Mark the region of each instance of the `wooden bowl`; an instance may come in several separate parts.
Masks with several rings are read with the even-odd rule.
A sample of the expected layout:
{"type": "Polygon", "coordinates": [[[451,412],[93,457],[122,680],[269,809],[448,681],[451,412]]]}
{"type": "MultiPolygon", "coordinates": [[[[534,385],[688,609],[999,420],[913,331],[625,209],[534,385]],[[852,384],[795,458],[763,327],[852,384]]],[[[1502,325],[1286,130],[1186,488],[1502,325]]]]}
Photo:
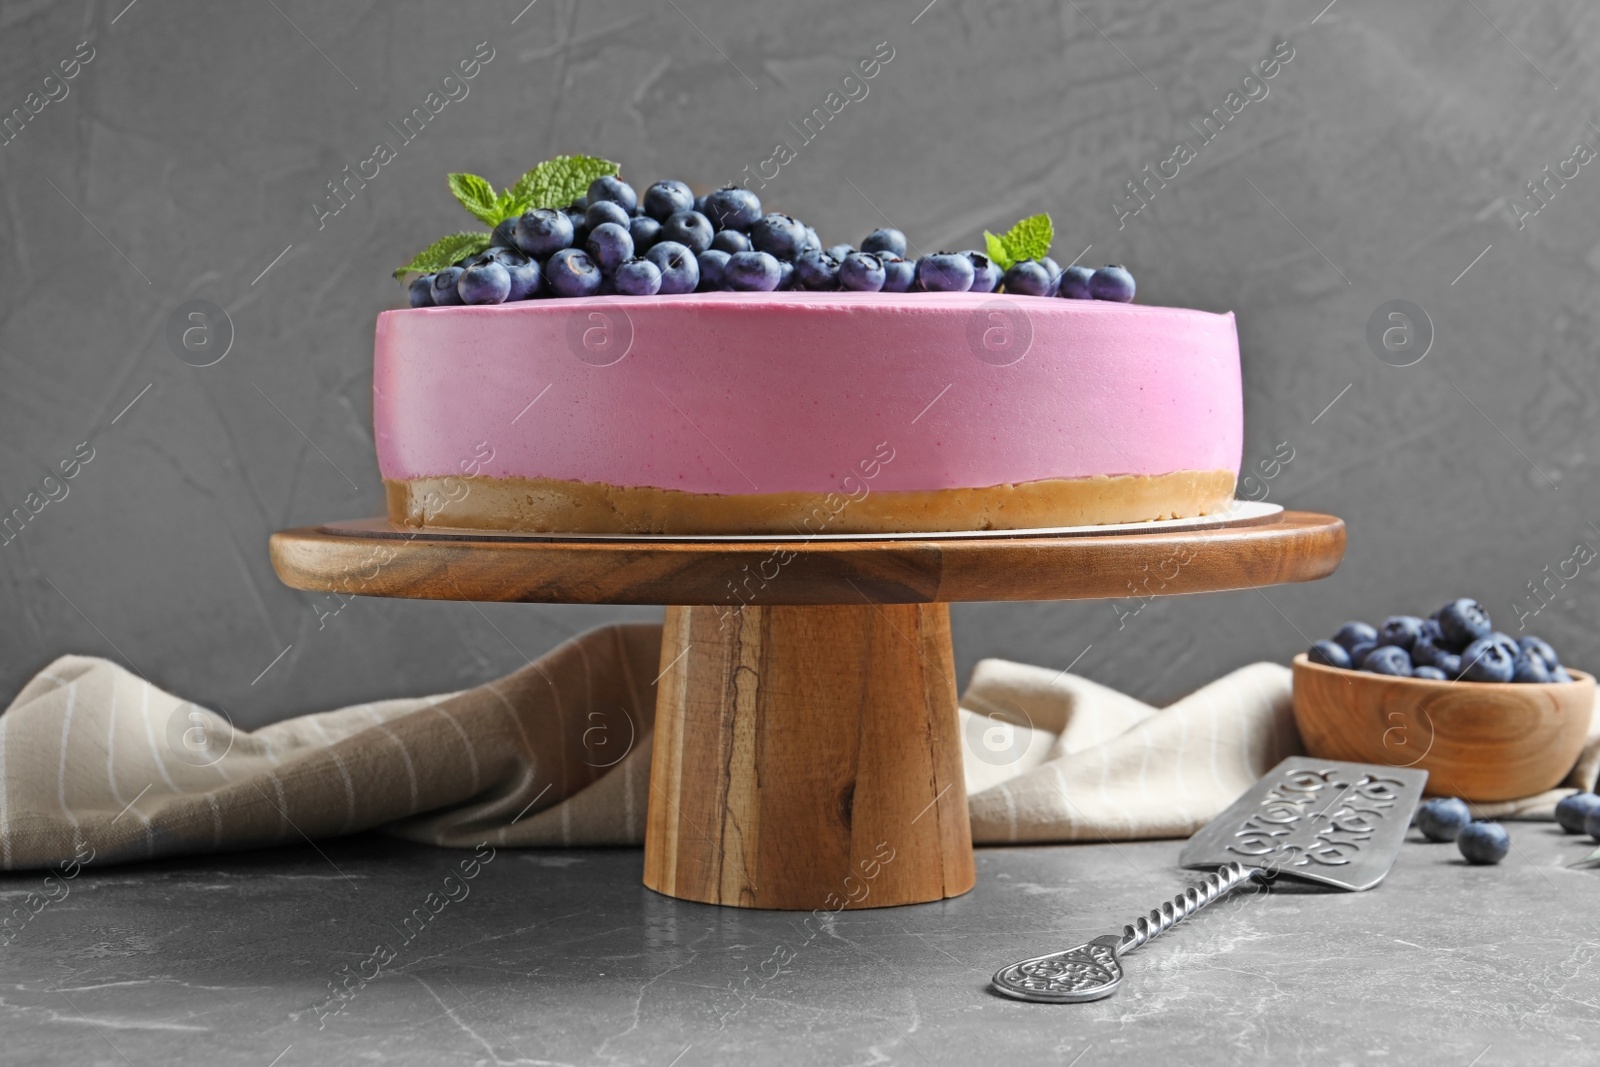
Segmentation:
{"type": "Polygon", "coordinates": [[[1588,732],[1595,698],[1595,678],[1569,667],[1573,682],[1542,684],[1455,682],[1389,676],[1314,664],[1302,653],[1293,660],[1293,710],[1307,752],[1316,757],[1420,768],[1429,772],[1427,792],[1478,801],[1496,801],[1530,796],[1558,786],[1575,764],[1588,732]]]}

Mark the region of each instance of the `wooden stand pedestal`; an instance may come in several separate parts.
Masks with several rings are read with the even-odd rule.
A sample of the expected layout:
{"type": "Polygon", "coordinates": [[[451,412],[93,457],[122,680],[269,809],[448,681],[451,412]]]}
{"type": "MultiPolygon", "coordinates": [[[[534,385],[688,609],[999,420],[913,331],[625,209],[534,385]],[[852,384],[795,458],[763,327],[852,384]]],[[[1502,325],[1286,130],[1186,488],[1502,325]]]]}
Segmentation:
{"type": "Polygon", "coordinates": [[[945,604],[862,606],[746,606],[741,613],[706,607],[668,607],[663,639],[645,856],[645,885],[672,896],[715,904],[801,910],[875,907],[937,900],[969,891],[975,878],[958,733],[955,676],[945,604]]]}
{"type": "Polygon", "coordinates": [[[947,604],[962,601],[1085,599],[1194,593],[1314,580],[1334,571],[1345,547],[1344,524],[1330,515],[1289,512],[1203,528],[998,537],[806,542],[584,539],[405,528],[375,518],[279,532],[272,537],[273,562],[282,580],[297,588],[348,594],[479,601],[703,605],[666,608],[645,857],[645,885],[670,896],[731,906],[834,910],[933,901],[963,893],[974,884],[947,604]],[[782,579],[762,584],[759,604],[733,611],[728,594],[735,576],[764,573],[779,552],[786,559],[782,579]]]}

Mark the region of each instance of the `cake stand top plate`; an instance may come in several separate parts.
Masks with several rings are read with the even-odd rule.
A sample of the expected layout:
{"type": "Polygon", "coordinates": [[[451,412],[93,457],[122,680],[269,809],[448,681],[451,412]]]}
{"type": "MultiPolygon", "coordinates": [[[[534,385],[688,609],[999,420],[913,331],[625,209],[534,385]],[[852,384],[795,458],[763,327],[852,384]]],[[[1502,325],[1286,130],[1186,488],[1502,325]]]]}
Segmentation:
{"type": "Polygon", "coordinates": [[[1219,591],[1321,579],[1336,569],[1345,549],[1343,520],[1317,512],[1288,511],[1215,527],[979,538],[924,537],[898,540],[578,540],[473,531],[416,529],[374,518],[280,531],[271,537],[271,556],[277,573],[290,587],[330,593],[445,600],[684,605],[910,603],[1095,599],[1219,591]]]}

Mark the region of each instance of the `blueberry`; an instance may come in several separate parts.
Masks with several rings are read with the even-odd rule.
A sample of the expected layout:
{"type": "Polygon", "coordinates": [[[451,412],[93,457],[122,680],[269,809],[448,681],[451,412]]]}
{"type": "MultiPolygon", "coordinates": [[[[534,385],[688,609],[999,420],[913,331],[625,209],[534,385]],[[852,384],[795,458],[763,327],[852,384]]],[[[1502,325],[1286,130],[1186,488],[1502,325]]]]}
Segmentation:
{"type": "Polygon", "coordinates": [[[716,232],[711,243],[711,248],[731,255],[740,252],[751,251],[752,247],[748,236],[741,231],[730,229],[725,229],[716,232]]]}
{"type": "Polygon", "coordinates": [[[1417,809],[1414,821],[1419,830],[1431,841],[1443,843],[1456,840],[1462,829],[1471,823],[1471,813],[1467,803],[1456,797],[1434,797],[1423,802],[1417,809]]]}
{"type": "Polygon", "coordinates": [[[695,197],[690,188],[684,182],[673,180],[663,180],[655,183],[646,189],[642,202],[644,215],[662,223],[672,215],[682,211],[695,210],[695,197]]]}
{"type": "Polygon", "coordinates": [[[1367,655],[1378,647],[1374,641],[1365,641],[1352,646],[1348,651],[1353,667],[1359,669],[1367,655]]]}
{"type": "Polygon", "coordinates": [[[897,229],[889,227],[874,230],[863,239],[860,250],[864,252],[888,252],[899,257],[905,257],[907,250],[907,241],[905,235],[897,229]]]}
{"type": "Polygon", "coordinates": [[[1436,638],[1430,634],[1426,632],[1418,635],[1410,651],[1414,665],[1439,666],[1438,657],[1447,657],[1458,658],[1443,649],[1438,643],[1441,638],[1436,638]]]}
{"type": "Polygon", "coordinates": [[[568,214],[573,226],[573,234],[571,247],[578,248],[583,248],[586,243],[590,228],[584,215],[580,214],[568,214]]]}
{"type": "Polygon", "coordinates": [[[1080,265],[1066,267],[1060,277],[1056,296],[1071,299],[1092,299],[1090,284],[1094,272],[1080,265]]]}
{"type": "Polygon", "coordinates": [[[1476,865],[1488,865],[1497,864],[1508,854],[1510,847],[1510,838],[1503,826],[1494,822],[1472,822],[1461,829],[1455,840],[1463,857],[1470,863],[1476,865]]]}
{"type": "Polygon", "coordinates": [[[602,272],[585,250],[573,248],[566,248],[555,252],[545,266],[545,280],[552,294],[559,297],[584,297],[597,295],[601,286],[602,272]]]}
{"type": "Polygon", "coordinates": [[[1426,639],[1438,646],[1443,644],[1443,633],[1436,617],[1431,616],[1424,619],[1419,639],[1426,639]]]}
{"type": "Polygon", "coordinates": [[[775,291],[779,286],[782,273],[777,259],[766,251],[751,251],[733,254],[725,266],[725,282],[728,288],[737,291],[775,291]]]}
{"type": "Polygon", "coordinates": [[[798,287],[794,263],[789,260],[777,260],[779,270],[778,291],[792,291],[798,287]]]}
{"type": "Polygon", "coordinates": [[[918,289],[929,292],[964,292],[971,289],[975,274],[973,264],[966,256],[958,253],[941,252],[919,258],[916,263],[916,279],[918,289]]]}
{"type": "Polygon", "coordinates": [[[1129,303],[1134,299],[1136,288],[1135,279],[1123,266],[1111,264],[1094,271],[1089,283],[1090,295],[1097,300],[1129,303]]]}
{"type": "Polygon", "coordinates": [[[541,266],[535,260],[525,259],[521,262],[514,264],[503,263],[509,274],[511,285],[506,300],[513,301],[528,299],[538,294],[542,287],[543,275],[541,266]]]}
{"type": "Polygon", "coordinates": [[[1463,666],[1462,657],[1456,654],[1440,651],[1435,656],[1431,665],[1445,674],[1447,678],[1454,680],[1461,678],[1463,666]]]}
{"type": "Polygon", "coordinates": [[[587,207],[591,207],[600,202],[615,202],[630,216],[638,206],[637,195],[631,186],[616,176],[603,176],[594,180],[588,188],[587,207]]]}
{"type": "Polygon", "coordinates": [[[633,241],[636,254],[642,254],[661,239],[662,229],[660,222],[647,215],[631,217],[629,224],[629,231],[633,241]]]}
{"type": "Polygon", "coordinates": [[[832,257],[823,252],[807,250],[800,255],[795,262],[795,275],[797,283],[801,288],[818,291],[831,291],[840,287],[840,264],[832,257]]]}
{"type": "Polygon", "coordinates": [[[1361,660],[1360,670],[1391,676],[1410,677],[1412,672],[1412,661],[1405,649],[1394,646],[1377,646],[1361,660]]]}
{"type": "Polygon", "coordinates": [[[631,214],[615,201],[603,200],[591,203],[585,214],[585,221],[591,232],[601,224],[612,223],[626,229],[630,225],[631,214]]]}
{"type": "Polygon", "coordinates": [[[1344,647],[1330,640],[1318,640],[1307,651],[1308,661],[1328,666],[1350,670],[1352,664],[1349,654],[1344,647]]]}
{"type": "Polygon", "coordinates": [[[433,278],[432,274],[418,276],[410,282],[408,288],[409,305],[413,308],[430,307],[434,305],[431,289],[433,278]]]}
{"type": "Polygon", "coordinates": [[[1036,296],[1051,296],[1051,279],[1048,271],[1044,264],[1035,260],[1024,260],[1013,264],[1004,274],[1002,280],[1005,291],[1009,294],[1036,296]]]}
{"type": "Polygon", "coordinates": [[[1600,811],[1600,796],[1593,792],[1579,792],[1564,798],[1555,805],[1555,819],[1565,832],[1574,834],[1584,832],[1586,820],[1591,812],[1600,811]]]}
{"type": "Polygon", "coordinates": [[[1469,644],[1460,656],[1463,662],[1462,678],[1469,681],[1502,683],[1511,681],[1514,671],[1514,656],[1506,646],[1491,636],[1485,636],[1469,644]]]}
{"type": "Polygon", "coordinates": [[[710,248],[715,233],[709,220],[699,212],[689,210],[676,213],[668,218],[662,225],[662,240],[677,242],[697,254],[710,248]]]}
{"type": "Polygon", "coordinates": [[[457,289],[457,282],[464,272],[462,267],[451,266],[440,270],[433,276],[432,295],[435,306],[457,306],[463,303],[457,289]]]}
{"type": "Polygon", "coordinates": [[[773,213],[764,216],[749,228],[749,234],[753,248],[758,251],[767,253],[779,259],[794,260],[804,246],[806,239],[805,227],[787,215],[773,213]]]}
{"type": "Polygon", "coordinates": [[[577,198],[563,209],[569,214],[575,214],[580,215],[584,214],[590,201],[587,196],[577,198]]]}
{"type": "Polygon", "coordinates": [[[515,227],[519,217],[515,216],[501,220],[494,228],[491,235],[491,246],[515,246],[515,227]]]}
{"type": "Polygon", "coordinates": [[[635,250],[629,229],[625,226],[607,221],[595,227],[591,232],[585,245],[590,257],[599,267],[603,273],[608,275],[614,272],[617,266],[634,255],[635,250]]]}
{"type": "Polygon", "coordinates": [[[469,266],[484,262],[495,261],[508,269],[530,262],[531,258],[513,246],[492,246],[476,256],[466,265],[469,266]]]}
{"type": "Polygon", "coordinates": [[[1411,651],[1423,628],[1423,620],[1414,616],[1398,615],[1385,618],[1378,628],[1378,640],[1380,644],[1398,647],[1411,651]]]}
{"type": "Polygon", "coordinates": [[[1375,628],[1365,622],[1353,621],[1344,624],[1335,632],[1332,639],[1347,650],[1353,650],[1356,645],[1363,643],[1371,643],[1375,645],[1378,640],[1378,634],[1375,628]]]}
{"type": "Polygon", "coordinates": [[[852,246],[846,243],[841,243],[829,247],[826,251],[829,256],[840,263],[849,255],[857,250],[852,246]]]}
{"type": "Polygon", "coordinates": [[[693,292],[699,281],[699,270],[697,257],[685,246],[675,241],[661,240],[646,253],[646,258],[656,265],[662,276],[660,295],[673,295],[693,292]]]}
{"type": "Polygon", "coordinates": [[[1062,274],[1062,269],[1053,258],[1047,256],[1038,261],[1044,266],[1048,273],[1050,281],[1050,291],[1047,295],[1056,295],[1062,274]]]}
{"type": "Polygon", "coordinates": [[[1412,678],[1440,681],[1450,680],[1443,670],[1431,665],[1414,666],[1412,674],[1412,678]]]}
{"type": "Polygon", "coordinates": [[[801,252],[808,250],[823,251],[824,247],[816,230],[808,225],[803,224],[804,238],[801,245],[801,252]]]}
{"type": "Polygon", "coordinates": [[[1513,671],[1511,681],[1516,683],[1547,684],[1551,681],[1550,673],[1542,658],[1533,652],[1519,650],[1515,655],[1513,661],[1513,671]]]}
{"type": "Polygon", "coordinates": [[[1469,598],[1462,598],[1449,603],[1440,609],[1438,621],[1446,641],[1446,646],[1450,651],[1460,652],[1473,642],[1490,634],[1494,629],[1489,614],[1478,602],[1469,598]]]}
{"type": "Polygon", "coordinates": [[[574,229],[570,216],[560,210],[538,209],[524,213],[514,225],[513,240],[516,247],[526,254],[542,260],[559,250],[573,245],[574,229]]]}
{"type": "Polygon", "coordinates": [[[701,210],[712,222],[717,229],[731,229],[743,232],[749,230],[763,217],[760,199],[748,189],[736,186],[725,186],[709,194],[705,199],[704,207],[696,206],[696,210],[701,210]]]}
{"type": "Polygon", "coordinates": [[[717,248],[713,248],[699,254],[697,258],[699,274],[698,291],[715,291],[725,289],[725,269],[730,256],[728,252],[717,248]]]}
{"type": "Polygon", "coordinates": [[[891,252],[870,253],[878,258],[885,271],[885,280],[882,292],[903,293],[910,291],[914,284],[916,273],[915,263],[891,252]]]}
{"type": "Polygon", "coordinates": [[[876,254],[864,252],[852,252],[840,263],[839,280],[842,288],[853,291],[877,292],[885,288],[887,277],[886,267],[882,259],[876,254]]]}
{"type": "Polygon", "coordinates": [[[1517,643],[1520,650],[1531,652],[1539,658],[1547,669],[1551,669],[1559,665],[1559,658],[1553,647],[1543,640],[1535,636],[1529,635],[1520,638],[1517,643]]]}
{"type": "Polygon", "coordinates": [[[1549,671],[1552,683],[1569,683],[1575,680],[1572,675],[1568,672],[1564,666],[1559,664],[1549,671]]]}
{"type": "Polygon", "coordinates": [[[476,305],[505,303],[511,288],[511,280],[509,272],[501,263],[491,260],[486,262],[466,268],[458,279],[457,290],[463,303],[476,305]]]}
{"type": "Polygon", "coordinates": [[[655,264],[647,259],[635,257],[627,260],[616,267],[613,280],[618,294],[630,296],[654,296],[659,292],[662,280],[661,273],[655,264]]]}
{"type": "Polygon", "coordinates": [[[993,292],[1000,283],[1002,273],[997,265],[992,262],[987,255],[970,250],[963,253],[974,266],[974,279],[968,291],[987,293],[993,292]]]}
{"type": "Polygon", "coordinates": [[[709,199],[708,195],[703,194],[695,196],[692,204],[692,209],[707,215],[708,219],[712,217],[708,209],[708,203],[709,199]]]}

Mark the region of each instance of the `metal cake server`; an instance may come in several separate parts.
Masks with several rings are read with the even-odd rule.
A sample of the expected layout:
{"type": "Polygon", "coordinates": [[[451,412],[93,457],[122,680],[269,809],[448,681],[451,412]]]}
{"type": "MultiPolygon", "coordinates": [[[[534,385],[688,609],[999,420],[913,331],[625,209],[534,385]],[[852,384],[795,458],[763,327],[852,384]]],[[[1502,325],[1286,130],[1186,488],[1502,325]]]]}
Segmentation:
{"type": "Polygon", "coordinates": [[[1022,1000],[1052,1003],[1091,1002],[1114,994],[1124,978],[1121,958],[1248,882],[1265,882],[1282,875],[1358,892],[1378,885],[1392,867],[1428,776],[1423,770],[1297,757],[1284,760],[1190,839],[1178,858],[1182,868],[1216,868],[1204,879],[1122,929],[1071,949],[1023,960],[997,971],[991,982],[996,993],[1022,1000]]]}

